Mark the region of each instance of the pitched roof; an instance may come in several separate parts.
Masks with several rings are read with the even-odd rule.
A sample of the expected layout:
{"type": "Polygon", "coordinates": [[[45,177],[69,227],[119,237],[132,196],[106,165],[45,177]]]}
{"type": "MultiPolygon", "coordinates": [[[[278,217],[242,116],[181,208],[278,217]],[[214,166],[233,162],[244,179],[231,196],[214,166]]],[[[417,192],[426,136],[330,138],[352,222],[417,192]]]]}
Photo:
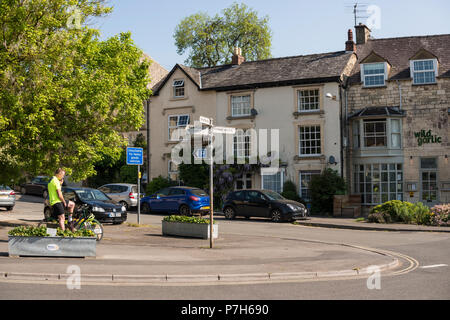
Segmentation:
{"type": "Polygon", "coordinates": [[[354,118],[361,117],[365,117],[390,116],[404,116],[405,112],[402,110],[400,110],[398,106],[387,106],[383,107],[368,107],[360,109],[349,115],[348,119],[354,118]]]}
{"type": "Polygon", "coordinates": [[[158,86],[154,90],[154,95],[157,95],[159,91],[177,68],[181,69],[197,86],[201,90],[231,90],[245,88],[268,87],[306,83],[311,83],[333,81],[337,81],[341,78],[348,63],[354,52],[339,51],[335,52],[307,55],[277,58],[263,60],[244,62],[239,65],[228,64],[214,67],[200,68],[192,68],[178,64],[173,69],[158,86]]]}
{"type": "Polygon", "coordinates": [[[374,52],[388,61],[392,65],[387,79],[395,80],[398,79],[410,79],[410,58],[415,56],[421,50],[425,50],[437,57],[439,62],[438,71],[438,76],[443,77],[450,77],[450,34],[443,35],[416,36],[408,37],[378,39],[374,39],[370,38],[365,44],[360,44],[356,45],[356,51],[358,58],[358,63],[356,63],[351,74],[350,82],[360,82],[360,62],[374,52]]]}

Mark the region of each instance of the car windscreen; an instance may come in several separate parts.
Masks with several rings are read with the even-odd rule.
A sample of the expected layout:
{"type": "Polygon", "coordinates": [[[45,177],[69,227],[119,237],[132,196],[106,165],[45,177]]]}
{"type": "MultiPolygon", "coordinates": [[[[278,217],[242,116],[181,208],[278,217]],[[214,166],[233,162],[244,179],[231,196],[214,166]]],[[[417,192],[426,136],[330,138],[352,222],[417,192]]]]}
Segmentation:
{"type": "Polygon", "coordinates": [[[105,201],[110,200],[104,193],[99,190],[91,189],[93,190],[77,190],[75,191],[81,200],[85,200],[90,201],[94,200],[105,201]]]}
{"type": "Polygon", "coordinates": [[[0,186],[0,190],[11,190],[11,188],[9,186],[1,185],[0,186]]]}
{"type": "Polygon", "coordinates": [[[197,196],[199,196],[204,197],[209,195],[203,190],[199,189],[193,189],[192,188],[191,193],[197,196]]]}
{"type": "Polygon", "coordinates": [[[261,192],[271,200],[284,200],[285,198],[278,193],[277,192],[265,190],[261,192]]]}

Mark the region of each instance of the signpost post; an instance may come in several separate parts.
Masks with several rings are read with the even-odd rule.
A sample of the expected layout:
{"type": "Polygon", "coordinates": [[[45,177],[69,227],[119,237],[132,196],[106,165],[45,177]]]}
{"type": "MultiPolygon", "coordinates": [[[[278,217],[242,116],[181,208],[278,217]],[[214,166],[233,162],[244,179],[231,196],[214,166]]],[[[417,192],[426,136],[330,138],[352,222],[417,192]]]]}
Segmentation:
{"type": "Polygon", "coordinates": [[[138,189],[138,194],[137,205],[138,211],[137,220],[138,226],[140,223],[140,179],[141,177],[140,166],[143,165],[143,148],[129,147],[127,147],[127,152],[126,150],[127,156],[127,165],[137,165],[138,169],[138,177],[137,181],[138,189]]]}
{"type": "MultiPolygon", "coordinates": [[[[214,212],[213,199],[214,195],[213,174],[213,137],[215,133],[220,134],[235,134],[236,130],[235,128],[227,127],[217,127],[213,125],[213,119],[201,116],[199,118],[200,123],[207,126],[209,128],[195,131],[193,127],[189,126],[185,128],[190,132],[195,135],[196,134],[209,137],[210,145],[209,151],[210,167],[210,248],[213,248],[213,226],[214,212]]],[[[203,148],[199,148],[194,150],[193,154],[194,158],[199,159],[205,159],[208,157],[207,150],[203,148]]]]}

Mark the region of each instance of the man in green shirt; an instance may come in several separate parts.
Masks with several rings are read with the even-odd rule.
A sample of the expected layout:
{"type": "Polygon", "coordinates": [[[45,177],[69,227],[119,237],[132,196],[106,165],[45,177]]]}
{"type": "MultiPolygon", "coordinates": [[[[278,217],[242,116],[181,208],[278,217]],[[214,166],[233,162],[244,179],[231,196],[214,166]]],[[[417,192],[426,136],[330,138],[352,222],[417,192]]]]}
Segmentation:
{"type": "Polygon", "coordinates": [[[75,203],[71,201],[65,201],[65,200],[61,191],[61,185],[60,181],[64,178],[65,172],[61,167],[55,171],[55,174],[51,180],[48,185],[48,190],[50,206],[52,207],[52,215],[58,220],[60,228],[64,231],[65,229],[65,208],[69,209],[69,213],[68,220],[70,229],[73,231],[72,220],[72,215],[75,207],[75,203]]]}

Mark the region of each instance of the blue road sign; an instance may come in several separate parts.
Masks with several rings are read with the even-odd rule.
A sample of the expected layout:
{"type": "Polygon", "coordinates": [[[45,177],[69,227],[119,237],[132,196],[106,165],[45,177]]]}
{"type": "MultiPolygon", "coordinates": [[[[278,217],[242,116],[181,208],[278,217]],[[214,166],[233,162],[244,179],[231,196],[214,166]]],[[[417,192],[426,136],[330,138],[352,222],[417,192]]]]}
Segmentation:
{"type": "Polygon", "coordinates": [[[143,165],[143,148],[129,147],[127,147],[127,165],[143,165]]]}

